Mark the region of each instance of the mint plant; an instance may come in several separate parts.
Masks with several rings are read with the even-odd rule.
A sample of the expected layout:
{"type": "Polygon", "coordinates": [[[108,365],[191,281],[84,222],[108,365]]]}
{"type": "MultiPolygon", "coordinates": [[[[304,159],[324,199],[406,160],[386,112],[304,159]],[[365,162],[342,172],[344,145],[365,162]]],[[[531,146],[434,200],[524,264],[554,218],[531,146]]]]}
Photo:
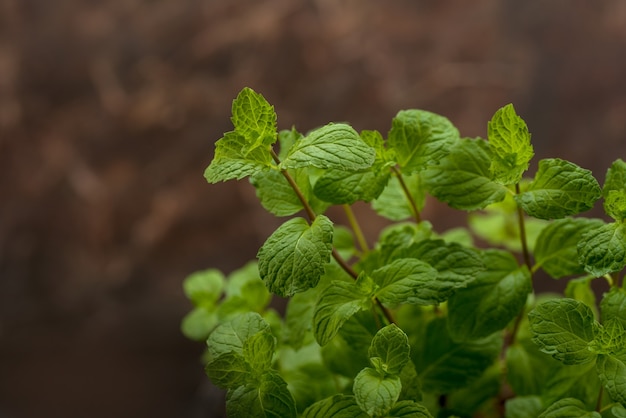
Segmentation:
{"type": "Polygon", "coordinates": [[[216,143],[215,154],[204,175],[209,183],[249,178],[263,207],[278,217],[289,217],[265,242],[252,262],[227,276],[214,268],[193,274],[184,281],[184,289],[195,308],[182,320],[182,330],[189,338],[206,342],[206,373],[213,383],[227,391],[226,408],[230,417],[303,417],[307,418],[402,417],[505,417],[509,418],[626,417],[626,291],[623,278],[626,265],[626,163],[620,159],[611,164],[602,187],[590,171],[558,158],[542,159],[534,176],[527,178],[529,165],[534,153],[528,128],[511,104],[499,109],[488,123],[488,139],[464,138],[447,118],[424,110],[402,110],[396,116],[386,137],[376,131],[356,131],[346,123],[331,123],[303,135],[295,129],[278,131],[275,110],[261,95],[245,87],[232,104],[233,129],[216,143]],[[467,214],[467,227],[439,232],[422,214],[429,195],[467,214]],[[351,205],[368,201],[375,212],[391,221],[372,246],[364,236],[351,205]],[[566,279],[564,295],[534,293],[538,280],[566,279]],[[348,225],[337,225],[325,214],[332,204],[344,207],[348,225]],[[607,220],[578,216],[602,199],[607,220]],[[289,300],[281,315],[271,305],[273,294],[289,300]],[[598,279],[606,282],[604,294],[597,298],[591,285],[598,279]]]}

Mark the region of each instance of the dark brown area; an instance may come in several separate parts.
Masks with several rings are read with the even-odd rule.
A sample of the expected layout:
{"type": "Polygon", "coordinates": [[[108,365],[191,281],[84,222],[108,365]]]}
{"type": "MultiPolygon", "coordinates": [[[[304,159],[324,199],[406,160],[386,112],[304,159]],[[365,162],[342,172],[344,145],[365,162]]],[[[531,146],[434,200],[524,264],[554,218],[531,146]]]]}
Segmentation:
{"type": "MultiPolygon", "coordinates": [[[[557,0],[552,2],[396,0],[382,2],[358,0],[104,0],[0,0],[0,417],[206,417],[223,415],[221,394],[209,386],[198,357],[203,347],[180,336],[179,321],[190,307],[180,288],[184,276],[200,268],[216,267],[229,272],[255,256],[258,247],[280,221],[262,211],[246,181],[209,186],[201,174],[211,160],[214,141],[230,128],[230,103],[242,87],[251,86],[276,106],[280,128],[298,127],[302,132],[330,121],[349,121],[358,129],[388,130],[391,118],[401,108],[424,108],[448,116],[466,136],[486,136],[486,123],[497,108],[512,101],[531,129],[538,159],[559,156],[593,170],[602,183],[607,165],[626,154],[626,5],[622,0],[595,2],[557,0]]],[[[440,230],[464,221],[437,208],[424,213],[440,230]]],[[[372,239],[382,223],[368,217],[366,231],[372,239]]]]}

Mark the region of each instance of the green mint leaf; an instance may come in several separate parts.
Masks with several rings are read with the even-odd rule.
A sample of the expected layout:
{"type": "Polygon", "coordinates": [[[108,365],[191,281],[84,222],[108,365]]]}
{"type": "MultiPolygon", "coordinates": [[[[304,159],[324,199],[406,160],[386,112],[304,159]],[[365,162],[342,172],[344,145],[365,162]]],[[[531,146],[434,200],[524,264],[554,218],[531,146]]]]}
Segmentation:
{"type": "Polygon", "coordinates": [[[540,350],[569,365],[574,364],[582,364],[594,361],[597,356],[588,349],[590,343],[595,339],[598,326],[594,319],[594,315],[590,308],[581,302],[571,299],[564,298],[550,300],[540,304],[529,313],[530,326],[534,335],[533,341],[539,346],[540,350]]]}
{"type": "Polygon", "coordinates": [[[467,248],[455,243],[448,243],[439,239],[430,239],[421,241],[412,245],[404,252],[405,256],[411,256],[426,262],[437,270],[437,280],[428,283],[427,289],[430,292],[424,292],[420,296],[424,301],[429,300],[435,303],[446,301],[457,289],[463,288],[473,281],[478,273],[484,270],[485,266],[479,253],[475,250],[467,248]]]}
{"type": "Polygon", "coordinates": [[[489,400],[498,396],[502,382],[503,375],[501,365],[494,364],[485,370],[485,372],[477,379],[467,386],[448,395],[448,400],[447,405],[450,410],[461,416],[475,416],[482,406],[489,403],[489,400]]]}
{"type": "Polygon", "coordinates": [[[511,387],[517,395],[522,396],[531,395],[541,393],[547,380],[560,368],[571,368],[574,366],[566,366],[561,363],[550,356],[538,350],[536,344],[531,341],[529,333],[527,329],[528,325],[528,321],[522,321],[515,343],[508,347],[506,354],[507,380],[511,387]]]}
{"type": "MultiPolygon", "coordinates": [[[[320,348],[324,366],[333,373],[337,375],[343,376],[349,379],[353,379],[362,369],[370,365],[369,359],[364,348],[368,346],[356,345],[347,341],[342,335],[343,327],[326,345],[320,348]]],[[[364,312],[359,312],[347,321],[348,323],[355,317],[364,312]]],[[[367,312],[371,318],[371,313],[367,312]]]]}
{"type": "Polygon", "coordinates": [[[301,348],[304,342],[306,334],[311,331],[312,327],[313,314],[316,302],[320,292],[316,289],[312,289],[293,295],[289,300],[286,308],[285,317],[285,327],[283,335],[283,342],[287,345],[295,349],[301,348]]]}
{"type": "Polygon", "coordinates": [[[599,184],[590,171],[582,168],[571,162],[554,158],[556,159],[544,159],[539,162],[539,167],[534,179],[529,185],[527,190],[515,196],[516,201],[521,205],[525,212],[531,216],[542,219],[558,219],[570,215],[574,215],[592,208],[594,204],[601,196],[601,190],[599,184]]]}
{"type": "Polygon", "coordinates": [[[324,271],[325,265],[329,262],[332,249],[332,242],[333,228],[332,223],[325,215],[319,215],[310,225],[302,218],[292,218],[279,227],[266,241],[258,253],[260,275],[270,291],[280,296],[286,297],[316,286],[324,271]]]}
{"type": "Polygon", "coordinates": [[[601,382],[611,397],[613,399],[625,406],[626,406],[626,355],[616,356],[603,354],[599,354],[596,364],[597,372],[601,382]]]}
{"type": "MultiPolygon", "coordinates": [[[[287,216],[292,215],[303,209],[302,203],[285,177],[279,170],[262,170],[253,174],[250,179],[251,184],[255,187],[257,196],[265,209],[276,216],[287,216]]],[[[291,170],[290,173],[302,191],[306,194],[310,186],[308,178],[303,171],[291,170]]]]}
{"type": "Polygon", "coordinates": [[[586,276],[575,279],[570,279],[567,283],[564,293],[565,297],[577,300],[582,302],[591,308],[594,313],[594,316],[597,317],[596,296],[594,291],[591,286],[593,278],[586,276]]]}
{"type": "Polygon", "coordinates": [[[492,175],[489,169],[491,161],[491,151],[487,142],[481,139],[475,139],[463,138],[449,148],[449,153],[436,166],[432,166],[422,172],[422,177],[427,189],[433,196],[454,208],[466,210],[484,209],[489,204],[503,200],[508,192],[506,187],[493,181],[492,175]]]}
{"type": "Polygon", "coordinates": [[[200,306],[213,307],[220,297],[225,285],[225,279],[223,274],[217,269],[209,269],[202,271],[196,272],[187,277],[183,283],[183,289],[185,294],[192,302],[196,306],[200,306]]]}
{"type": "Polygon", "coordinates": [[[251,149],[245,137],[235,131],[225,133],[223,138],[216,142],[214,158],[204,172],[204,176],[209,183],[215,183],[234,179],[238,180],[251,175],[272,165],[272,159],[269,150],[262,147],[251,149]]]}
{"type": "Polygon", "coordinates": [[[344,323],[353,315],[359,311],[367,309],[371,306],[371,300],[369,295],[361,293],[359,289],[355,283],[334,280],[329,286],[323,290],[315,308],[313,318],[314,330],[313,328],[314,335],[318,343],[323,346],[329,342],[335,335],[344,323]]]}
{"type": "Polygon", "coordinates": [[[404,400],[396,403],[392,409],[388,413],[386,417],[391,418],[432,418],[432,416],[426,407],[415,402],[410,400],[404,400]]]}
{"type": "Polygon", "coordinates": [[[215,309],[213,308],[209,309],[203,307],[199,308],[196,308],[185,315],[181,322],[181,332],[189,339],[197,341],[205,341],[210,333],[219,323],[219,319],[215,309]]]}
{"type": "Polygon", "coordinates": [[[407,335],[399,328],[394,324],[390,324],[377,332],[372,341],[368,353],[370,360],[378,372],[383,374],[398,375],[409,361],[409,356],[410,348],[407,335]]]}
{"type": "Polygon", "coordinates": [[[369,418],[369,415],[364,412],[358,405],[354,396],[342,395],[336,395],[317,402],[309,406],[303,413],[301,418],[369,418]]]}
{"type": "Polygon", "coordinates": [[[351,126],[341,123],[332,124],[314,130],[305,137],[296,142],[289,151],[287,156],[281,164],[281,168],[291,168],[312,167],[331,169],[349,170],[354,171],[368,168],[374,163],[376,151],[365,143],[351,126]]]}
{"type": "Polygon", "coordinates": [[[573,365],[564,365],[562,362],[560,368],[553,368],[542,383],[542,396],[545,405],[549,405],[561,399],[568,397],[572,397],[581,400],[585,405],[590,406],[595,405],[601,385],[597,375],[595,362],[589,362],[589,363],[573,365]],[[580,384],[580,382],[585,382],[585,384],[580,384]]]}
{"type": "Polygon", "coordinates": [[[243,357],[257,375],[264,373],[271,369],[272,361],[276,345],[276,341],[269,328],[258,332],[247,339],[243,345],[243,357]]]}
{"type": "Polygon", "coordinates": [[[223,389],[235,388],[244,385],[248,382],[253,382],[255,374],[242,355],[232,352],[227,352],[215,358],[208,363],[205,368],[205,372],[213,384],[223,389]]]}
{"type": "Polygon", "coordinates": [[[476,341],[461,343],[454,342],[448,333],[445,318],[437,318],[428,323],[425,333],[420,340],[412,343],[412,355],[418,374],[422,381],[423,390],[427,392],[446,393],[465,387],[481,377],[485,370],[492,365],[499,353],[502,343],[502,337],[495,334],[487,338],[476,341]]]}
{"type": "Polygon", "coordinates": [[[389,168],[381,170],[370,170],[350,171],[334,169],[335,170],[329,170],[320,177],[315,184],[314,191],[315,195],[320,199],[335,204],[352,204],[358,201],[368,202],[378,197],[383,191],[390,177],[389,168]]]}
{"type": "Polygon", "coordinates": [[[577,247],[583,234],[594,229],[601,227],[604,223],[601,219],[578,218],[564,218],[553,222],[543,229],[537,238],[534,250],[534,256],[536,263],[535,268],[540,267],[552,277],[556,279],[571,275],[584,273],[584,268],[578,260],[577,253],[577,247]]]}
{"type": "Polygon", "coordinates": [[[263,312],[270,301],[272,296],[259,276],[258,264],[253,261],[248,263],[243,267],[232,272],[227,278],[225,292],[226,296],[218,307],[218,313],[222,319],[234,314],[238,314],[248,311],[263,312]]]}
{"type": "Polygon", "coordinates": [[[606,177],[603,189],[604,205],[605,212],[610,216],[617,221],[622,221],[626,216],[626,164],[623,160],[619,159],[612,163],[611,167],[607,171],[606,177]]]}
{"type": "Polygon", "coordinates": [[[294,399],[288,389],[285,381],[277,374],[272,372],[263,375],[260,382],[241,386],[233,390],[229,390],[227,394],[226,407],[228,417],[262,418],[273,417],[296,418],[297,412],[294,399]]]}
{"type": "Polygon", "coordinates": [[[579,400],[574,398],[565,398],[554,403],[550,406],[542,413],[539,416],[539,418],[567,418],[571,417],[590,418],[601,418],[601,415],[597,412],[587,410],[585,404],[579,400]]]}
{"type": "Polygon", "coordinates": [[[280,160],[286,159],[290,149],[292,148],[295,143],[304,137],[301,133],[299,133],[294,127],[290,130],[281,130],[278,134],[278,140],[280,147],[278,154],[280,160]]]}
{"type": "Polygon", "coordinates": [[[389,263],[395,259],[404,257],[413,255],[409,250],[412,246],[421,241],[428,239],[433,235],[432,226],[428,221],[424,221],[419,224],[411,223],[397,223],[385,228],[381,233],[378,241],[380,249],[379,253],[373,253],[379,255],[379,265],[382,266],[389,263]]]}
{"type": "Polygon", "coordinates": [[[252,312],[249,312],[233,317],[230,321],[221,323],[209,336],[207,340],[208,352],[210,358],[216,358],[221,355],[227,353],[235,353],[243,356],[244,346],[245,342],[252,336],[258,333],[269,329],[269,325],[258,313],[252,312]]]}
{"type": "Polygon", "coordinates": [[[601,319],[604,324],[611,319],[619,320],[626,329],[626,289],[622,288],[612,287],[610,291],[604,294],[600,305],[601,315],[601,319]]]}
{"type": "Polygon", "coordinates": [[[365,368],[354,378],[353,391],[357,403],[369,416],[385,416],[398,400],[401,390],[401,385],[400,378],[395,375],[384,375],[371,368],[365,368]]]}
{"type": "Polygon", "coordinates": [[[402,370],[400,374],[402,389],[399,399],[404,400],[411,400],[420,401],[422,400],[421,385],[420,380],[412,360],[409,360],[405,366],[402,370]]]}
{"type": "Polygon", "coordinates": [[[525,122],[516,113],[512,104],[508,104],[497,111],[488,124],[488,138],[493,154],[493,158],[491,162],[490,169],[496,181],[505,185],[517,184],[521,179],[523,174],[528,168],[529,163],[534,155],[533,147],[530,142],[530,134],[525,122]]]}
{"type": "Polygon", "coordinates": [[[427,305],[436,303],[440,298],[438,290],[440,285],[437,281],[437,271],[426,262],[412,258],[401,258],[372,272],[371,276],[379,288],[374,295],[383,303],[390,306],[395,306],[404,303],[427,305]]]}
{"type": "Polygon", "coordinates": [[[589,349],[593,352],[600,354],[605,354],[624,355],[626,359],[626,335],[622,324],[618,319],[612,318],[605,323],[601,325],[595,340],[591,343],[589,349]]]}
{"type": "Polygon", "coordinates": [[[519,267],[516,260],[511,253],[498,250],[488,250],[483,253],[483,263],[490,268],[477,274],[476,279],[450,297],[448,301],[448,327],[451,337],[456,341],[468,341],[482,338],[502,329],[519,314],[526,302],[527,296],[532,290],[529,270],[525,266],[519,267]]]}
{"type": "Polygon", "coordinates": [[[388,134],[387,144],[395,153],[398,164],[401,168],[403,173],[409,174],[422,169],[428,164],[435,163],[441,159],[447,152],[449,147],[459,138],[459,132],[447,118],[427,111],[413,109],[400,111],[392,121],[392,127],[388,134]]]}
{"type": "Polygon", "coordinates": [[[541,412],[544,409],[540,397],[536,396],[519,396],[507,400],[505,404],[505,418],[536,418],[541,412]]]}
{"type": "Polygon", "coordinates": [[[584,267],[586,271],[596,277],[600,277],[608,273],[619,271],[623,269],[626,264],[626,224],[618,223],[609,223],[597,228],[590,230],[583,234],[577,246],[579,261],[584,267]]]}
{"type": "Polygon", "coordinates": [[[232,104],[232,116],[231,120],[235,128],[235,131],[244,137],[250,150],[263,146],[266,148],[271,145],[276,141],[277,131],[277,117],[273,107],[268,103],[264,97],[246,86],[239,94],[232,104]]]}
{"type": "MultiPolygon", "coordinates": [[[[388,182],[380,195],[372,201],[372,207],[379,215],[391,220],[398,221],[404,220],[414,216],[413,210],[411,205],[397,175],[393,175],[388,178],[388,182]]],[[[415,173],[410,175],[402,175],[402,178],[408,190],[415,202],[416,206],[419,211],[423,209],[425,202],[425,191],[419,173],[415,173]]]]}

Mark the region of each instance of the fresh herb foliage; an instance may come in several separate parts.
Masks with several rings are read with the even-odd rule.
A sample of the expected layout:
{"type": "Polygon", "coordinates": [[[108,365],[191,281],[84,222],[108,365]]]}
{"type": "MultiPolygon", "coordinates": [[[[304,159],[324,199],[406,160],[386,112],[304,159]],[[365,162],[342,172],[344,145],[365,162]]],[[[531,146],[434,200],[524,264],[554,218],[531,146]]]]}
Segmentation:
{"type": "Polygon", "coordinates": [[[619,158],[609,168],[602,188],[590,171],[558,158],[540,160],[534,176],[527,172],[534,153],[527,125],[510,104],[498,110],[487,125],[488,139],[464,138],[447,118],[422,110],[402,110],[394,118],[386,138],[377,131],[358,132],[346,123],[331,123],[303,135],[294,129],[278,132],[275,110],[261,95],[246,87],[232,103],[233,130],[216,143],[215,154],[204,175],[209,183],[248,177],[263,207],[278,217],[290,217],[264,242],[255,261],[227,276],[213,269],[192,274],[184,283],[184,292],[195,307],[182,321],[182,331],[190,338],[207,342],[206,373],[213,383],[227,391],[226,406],[229,416],[332,418],[379,417],[504,417],[509,418],[626,417],[626,290],[623,279],[626,262],[626,163],[619,158]],[[468,227],[438,232],[422,215],[428,195],[468,213],[468,227]],[[373,244],[364,237],[351,205],[357,202],[369,202],[374,211],[392,222],[373,244]],[[535,295],[537,280],[567,279],[564,295],[535,295]],[[348,226],[336,225],[325,213],[331,205],[343,205],[348,226]],[[289,299],[283,316],[271,307],[272,294],[289,299]],[[608,289],[598,301],[591,283],[598,278],[606,280],[608,289]],[[601,199],[606,219],[583,217],[601,199]],[[475,237],[492,248],[474,244],[475,237]]]}

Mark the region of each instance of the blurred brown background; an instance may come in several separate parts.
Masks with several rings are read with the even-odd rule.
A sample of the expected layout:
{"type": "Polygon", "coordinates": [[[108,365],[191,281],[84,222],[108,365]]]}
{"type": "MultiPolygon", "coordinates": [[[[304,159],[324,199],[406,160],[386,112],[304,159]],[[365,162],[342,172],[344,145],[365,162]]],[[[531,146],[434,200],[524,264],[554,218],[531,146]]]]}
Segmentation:
{"type": "MultiPolygon", "coordinates": [[[[422,108],[447,115],[466,136],[486,136],[486,123],[497,108],[512,101],[531,129],[537,158],[561,156],[593,170],[601,182],[611,161],[626,154],[626,1],[593,2],[572,0],[537,1],[339,0],[0,0],[0,417],[206,417],[223,415],[221,394],[208,385],[199,358],[203,345],[187,341],[179,332],[179,322],[190,307],[180,288],[184,276],[200,268],[217,267],[228,273],[255,256],[258,247],[280,221],[262,212],[247,181],[208,186],[201,175],[212,158],[213,143],[230,128],[230,103],[242,87],[251,86],[276,106],[280,128],[307,130],[330,121],[349,121],[358,129],[388,130],[392,116],[402,108],[422,108]]],[[[431,211],[425,214],[436,226],[462,222],[431,211]]],[[[371,220],[368,233],[375,238],[377,223],[371,220]]]]}

